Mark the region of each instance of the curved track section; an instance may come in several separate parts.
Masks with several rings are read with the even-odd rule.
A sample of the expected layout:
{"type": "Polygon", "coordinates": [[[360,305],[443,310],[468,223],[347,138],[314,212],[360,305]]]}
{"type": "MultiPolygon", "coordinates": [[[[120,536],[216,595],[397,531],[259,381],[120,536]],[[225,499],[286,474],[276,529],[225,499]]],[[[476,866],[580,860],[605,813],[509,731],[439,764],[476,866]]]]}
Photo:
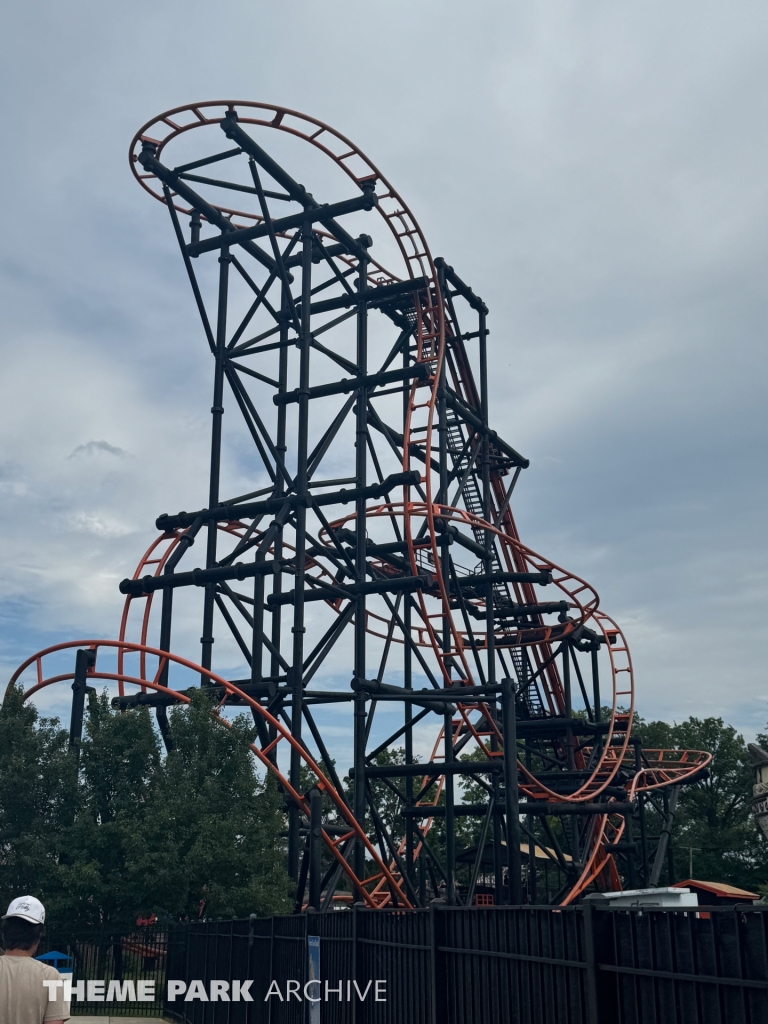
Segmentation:
{"type": "MultiPolygon", "coordinates": [[[[411,905],[400,884],[390,871],[353,817],[346,803],[339,795],[310,754],[299,744],[281,722],[248,695],[229,681],[177,655],[144,645],[121,641],[101,640],[67,641],[41,651],[24,662],[12,675],[9,686],[19,683],[27,670],[34,669],[38,682],[25,692],[25,699],[53,684],[72,680],[75,672],[46,676],[45,660],[67,649],[87,648],[95,654],[94,663],[87,673],[90,680],[100,679],[110,683],[129,684],[164,694],[180,703],[190,703],[190,698],[184,694],[162,685],[160,681],[168,665],[176,665],[204,675],[211,684],[221,687],[224,692],[219,707],[223,708],[229,696],[237,698],[252,709],[253,713],[273,730],[274,738],[263,748],[257,744],[251,744],[251,750],[266,770],[275,775],[284,790],[308,816],[310,811],[309,803],[304,794],[294,789],[289,780],[277,766],[275,754],[281,743],[296,752],[314,779],[314,785],[331,800],[338,815],[349,827],[348,831],[333,837],[323,830],[323,840],[334,858],[352,882],[355,890],[368,906],[379,907],[394,904],[408,909],[411,905]],[[97,656],[102,652],[114,652],[119,658],[129,654],[143,655],[143,666],[148,658],[157,659],[157,669],[153,678],[136,677],[100,669],[97,656]],[[363,843],[369,856],[379,870],[363,880],[355,877],[341,851],[352,837],[363,843]],[[382,879],[389,889],[384,898],[374,899],[370,891],[382,879]]],[[[228,722],[215,709],[213,713],[224,727],[228,722]]]]}

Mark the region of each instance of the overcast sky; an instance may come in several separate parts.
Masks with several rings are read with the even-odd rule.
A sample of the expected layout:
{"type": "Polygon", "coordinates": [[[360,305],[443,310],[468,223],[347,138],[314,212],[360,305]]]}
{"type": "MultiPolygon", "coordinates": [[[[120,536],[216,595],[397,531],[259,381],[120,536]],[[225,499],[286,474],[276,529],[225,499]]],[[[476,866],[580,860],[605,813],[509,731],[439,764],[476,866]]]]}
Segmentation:
{"type": "MultiPolygon", "coordinates": [[[[116,635],[122,603],[117,587],[152,539],[156,514],[204,505],[211,366],[166,216],[130,175],[126,151],[136,129],[162,109],[209,98],[266,99],[322,118],[353,139],[404,194],[434,253],[445,257],[490,306],[493,426],[532,461],[517,485],[515,510],[524,542],[592,582],[629,637],[637,674],[638,708],[644,717],[722,716],[752,737],[768,720],[765,403],[768,248],[768,9],[764,3],[667,2],[390,0],[385,5],[328,0],[40,2],[5,4],[2,20],[2,229],[0,233],[0,635],[4,675],[34,650],[61,639],[116,635]]],[[[64,707],[63,693],[43,703],[64,707]]]]}

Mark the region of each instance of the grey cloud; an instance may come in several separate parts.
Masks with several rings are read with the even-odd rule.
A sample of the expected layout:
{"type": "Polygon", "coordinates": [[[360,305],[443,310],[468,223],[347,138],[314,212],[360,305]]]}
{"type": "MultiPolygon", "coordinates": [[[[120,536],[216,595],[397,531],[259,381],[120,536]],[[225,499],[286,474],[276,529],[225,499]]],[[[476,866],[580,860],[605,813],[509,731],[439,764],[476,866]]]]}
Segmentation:
{"type": "MultiPolygon", "coordinates": [[[[434,255],[443,255],[490,306],[493,426],[533,461],[514,491],[522,540],[595,584],[605,609],[625,623],[637,670],[637,705],[643,716],[719,713],[752,735],[765,725],[767,696],[762,655],[768,631],[760,610],[768,598],[768,570],[764,537],[768,294],[768,17],[764,3],[559,1],[523,3],[391,0],[384,32],[371,33],[352,0],[258,0],[115,2],[34,0],[6,11],[0,113],[11,148],[0,170],[8,203],[0,241],[1,297],[0,462],[13,464],[18,491],[3,492],[0,513],[4,594],[23,603],[29,651],[65,631],[113,633],[122,607],[115,581],[130,573],[152,537],[157,513],[203,505],[211,384],[210,361],[165,212],[134,184],[125,158],[129,140],[148,117],[177,104],[215,95],[274,100],[327,120],[359,144],[394,182],[424,229],[434,255]],[[82,438],[108,437],[135,456],[106,484],[89,473],[82,438]],[[224,58],[198,34],[202,17],[216,38],[259,40],[260,51],[232,46],[224,58]],[[366,89],[349,89],[349,58],[363,63],[366,89]],[[403,37],[431,44],[402,47],[403,37]]],[[[225,452],[225,493],[237,495],[259,487],[238,440],[225,452]]],[[[192,611],[178,643],[196,636],[192,611]]]]}
{"type": "Polygon", "coordinates": [[[80,456],[92,456],[101,453],[106,453],[119,458],[123,458],[130,457],[130,453],[119,447],[102,440],[100,441],[90,441],[75,448],[68,457],[70,459],[80,456]]]}

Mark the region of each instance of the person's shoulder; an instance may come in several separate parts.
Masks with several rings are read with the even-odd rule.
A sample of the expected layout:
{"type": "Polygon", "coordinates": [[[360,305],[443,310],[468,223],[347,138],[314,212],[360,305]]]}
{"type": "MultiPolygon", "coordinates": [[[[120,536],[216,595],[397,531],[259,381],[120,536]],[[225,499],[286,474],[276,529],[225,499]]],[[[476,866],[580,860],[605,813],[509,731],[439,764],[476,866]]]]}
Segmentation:
{"type": "Polygon", "coordinates": [[[45,979],[59,979],[60,975],[55,968],[32,957],[11,957],[3,956],[0,960],[0,962],[5,961],[7,966],[12,966],[18,971],[22,971],[28,974],[33,974],[45,979]]]}
{"type": "Polygon", "coordinates": [[[41,977],[46,978],[60,980],[61,977],[58,971],[53,966],[46,964],[32,958],[32,962],[36,964],[41,970],[41,977]]]}

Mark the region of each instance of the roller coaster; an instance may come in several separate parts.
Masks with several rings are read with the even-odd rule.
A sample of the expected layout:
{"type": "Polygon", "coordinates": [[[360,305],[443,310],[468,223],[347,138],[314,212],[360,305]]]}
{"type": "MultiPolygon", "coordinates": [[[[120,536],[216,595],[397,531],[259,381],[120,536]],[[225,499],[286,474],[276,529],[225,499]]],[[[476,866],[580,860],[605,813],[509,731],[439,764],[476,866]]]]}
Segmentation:
{"type": "Polygon", "coordinates": [[[158,534],[120,591],[126,597],[118,637],[62,643],[31,656],[11,678],[30,696],[53,683],[72,682],[71,744],[80,745],[87,689],[98,678],[116,687],[116,707],[151,706],[168,750],[174,744],[168,706],[192,700],[191,688],[205,688],[223,728],[230,708],[249,708],[254,720],[253,755],[276,777],[287,808],[287,862],[297,907],[325,911],[354,901],[376,908],[414,908],[430,903],[571,903],[588,891],[658,884],[679,788],[701,778],[711,757],[705,752],[646,749],[632,732],[635,704],[633,666],[626,638],[588,583],[527,547],[519,537],[512,511],[514,491],[528,460],[490,428],[487,306],[445,260],[433,257],[415,218],[393,185],[353,143],[323,122],[283,107],[254,102],[209,101],[168,111],[143,125],[130,144],[130,166],[139,185],[166,207],[214,366],[207,506],[156,519],[158,534]],[[234,497],[221,497],[225,401],[244,474],[255,489],[234,497]],[[353,737],[348,774],[341,779],[326,732],[329,712],[353,737]],[[188,657],[173,651],[174,624],[192,615],[203,619],[199,653],[188,657]],[[474,819],[473,845],[457,848],[457,819],[474,819]],[[187,569],[190,547],[204,539],[205,567],[187,569]],[[646,808],[655,807],[662,834],[647,836],[646,808]],[[240,659],[247,677],[234,680],[224,666],[240,659]],[[478,802],[458,803],[468,783],[478,802]],[[425,735],[431,738],[431,755],[417,756],[425,735]],[[396,815],[384,813],[381,794],[396,805],[396,815]],[[311,175],[312,193],[292,175],[311,175]],[[542,867],[556,880],[542,891],[542,867]]]}

